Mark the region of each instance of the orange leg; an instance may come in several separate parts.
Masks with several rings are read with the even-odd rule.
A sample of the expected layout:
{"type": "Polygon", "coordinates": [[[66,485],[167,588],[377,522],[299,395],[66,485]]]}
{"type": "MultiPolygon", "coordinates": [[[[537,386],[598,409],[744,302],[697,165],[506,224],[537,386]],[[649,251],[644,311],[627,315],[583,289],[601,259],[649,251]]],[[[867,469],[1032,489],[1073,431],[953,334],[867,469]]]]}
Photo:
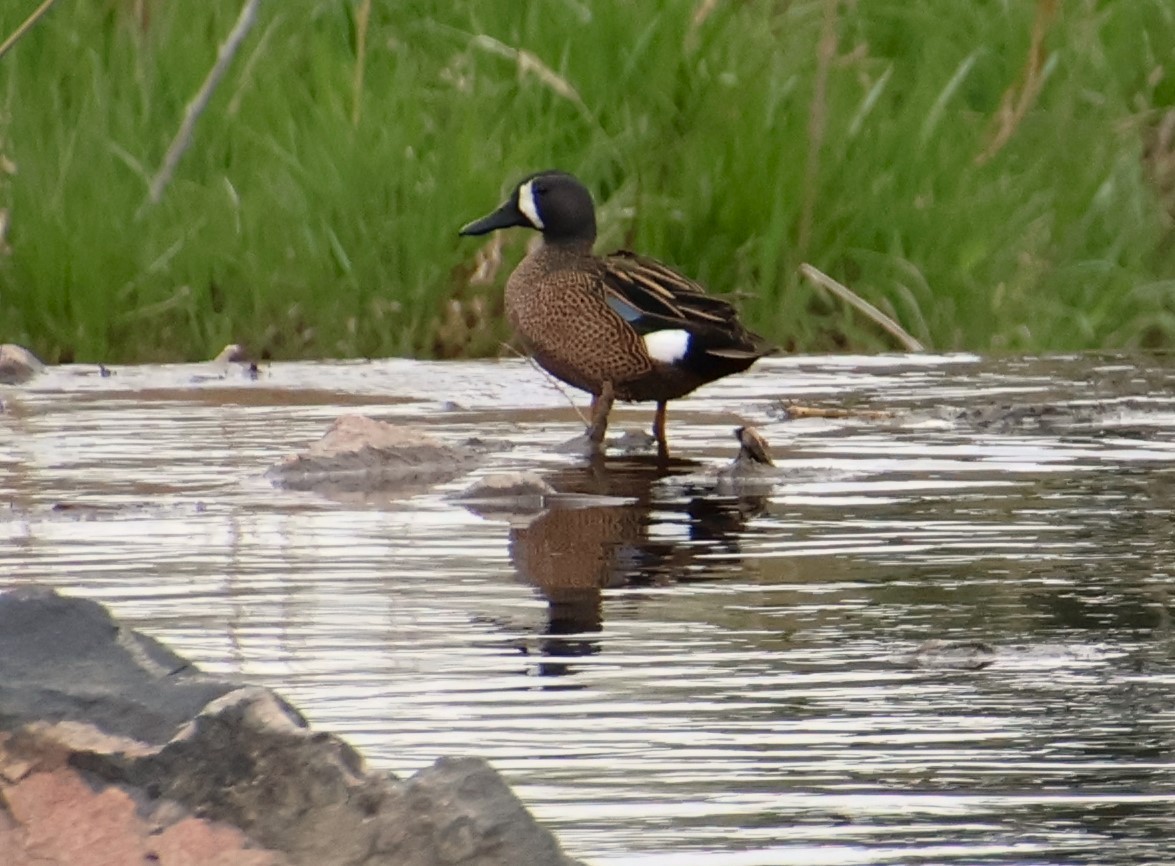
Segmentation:
{"type": "Polygon", "coordinates": [[[669,455],[665,432],[666,420],[666,411],[667,405],[665,401],[658,401],[653,424],[653,435],[657,443],[659,459],[667,459],[669,455]]]}
{"type": "Polygon", "coordinates": [[[599,395],[593,397],[590,412],[591,419],[587,433],[588,441],[598,448],[602,446],[607,428],[609,416],[614,400],[613,388],[611,382],[605,382],[599,395]]]}

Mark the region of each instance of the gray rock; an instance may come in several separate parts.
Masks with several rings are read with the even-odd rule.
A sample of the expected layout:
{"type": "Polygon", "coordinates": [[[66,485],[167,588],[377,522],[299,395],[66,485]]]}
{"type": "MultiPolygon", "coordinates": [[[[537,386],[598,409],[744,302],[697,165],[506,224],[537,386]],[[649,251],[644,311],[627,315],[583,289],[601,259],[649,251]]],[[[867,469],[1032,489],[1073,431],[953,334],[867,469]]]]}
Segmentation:
{"type": "Polygon", "coordinates": [[[33,722],[86,722],[109,734],[151,744],[162,744],[212,700],[237,687],[233,684],[200,676],[188,662],[153,639],[120,627],[103,607],[94,602],[61,596],[51,590],[30,588],[0,594],[0,726],[9,729],[33,722]]]}
{"type": "Polygon", "coordinates": [[[770,456],[770,451],[768,442],[756,428],[749,426],[740,426],[734,430],[734,435],[740,446],[740,450],[735,459],[735,463],[747,463],[771,467],[775,465],[770,456]]]}
{"type": "Polygon", "coordinates": [[[509,519],[513,516],[538,514],[558,492],[538,474],[530,471],[492,473],[486,475],[455,497],[474,513],[489,519],[509,519]]]}
{"type": "Polygon", "coordinates": [[[996,649],[989,643],[982,641],[960,641],[940,639],[929,639],[920,645],[912,654],[911,662],[919,667],[944,669],[979,670],[991,665],[996,660],[996,649]]]}
{"type": "Polygon", "coordinates": [[[493,473],[481,478],[460,494],[458,498],[464,501],[476,500],[533,499],[541,500],[542,498],[556,493],[554,488],[535,472],[526,471],[493,473]]]}
{"type": "Polygon", "coordinates": [[[13,344],[0,344],[0,384],[21,384],[44,370],[45,366],[32,352],[20,346],[13,344]]]}
{"type": "MultiPolygon", "coordinates": [[[[468,866],[572,866],[551,833],[537,823],[494,770],[480,758],[447,758],[405,780],[366,770],[361,756],[337,736],[311,731],[299,713],[272,691],[209,677],[155,641],[118,625],[99,604],[38,589],[18,589],[0,596],[0,742],[9,734],[24,752],[60,755],[95,787],[116,786],[131,793],[145,812],[160,813],[169,802],[187,813],[236,826],[256,845],[283,853],[291,863],[319,866],[436,866],[459,863],[468,866]]],[[[8,777],[0,772],[0,801],[8,777]]]]}
{"type": "Polygon", "coordinates": [[[287,458],[266,473],[275,484],[291,489],[331,492],[375,492],[414,488],[448,481],[468,471],[478,460],[477,450],[472,447],[462,449],[442,443],[417,428],[378,421],[364,416],[341,416],[320,440],[301,453],[287,458]]]}
{"type": "Polygon", "coordinates": [[[716,492],[722,495],[735,496],[764,496],[770,493],[776,483],[783,477],[783,473],[775,466],[770,454],[769,443],[755,427],[742,426],[734,429],[734,438],[739,442],[740,450],[730,464],[718,470],[716,477],[716,492]]]}

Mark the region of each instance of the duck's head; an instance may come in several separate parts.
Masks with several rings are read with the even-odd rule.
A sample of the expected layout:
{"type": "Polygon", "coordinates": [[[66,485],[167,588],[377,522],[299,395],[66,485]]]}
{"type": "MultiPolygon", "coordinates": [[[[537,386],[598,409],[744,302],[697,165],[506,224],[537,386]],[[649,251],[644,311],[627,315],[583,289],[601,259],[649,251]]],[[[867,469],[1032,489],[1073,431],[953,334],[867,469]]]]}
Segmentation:
{"type": "Polygon", "coordinates": [[[555,242],[593,242],[597,233],[593,201],[587,188],[575,177],[565,172],[550,170],[536,173],[522,180],[498,209],[486,216],[461,227],[460,235],[482,235],[498,229],[519,226],[541,231],[545,240],[555,242]]]}

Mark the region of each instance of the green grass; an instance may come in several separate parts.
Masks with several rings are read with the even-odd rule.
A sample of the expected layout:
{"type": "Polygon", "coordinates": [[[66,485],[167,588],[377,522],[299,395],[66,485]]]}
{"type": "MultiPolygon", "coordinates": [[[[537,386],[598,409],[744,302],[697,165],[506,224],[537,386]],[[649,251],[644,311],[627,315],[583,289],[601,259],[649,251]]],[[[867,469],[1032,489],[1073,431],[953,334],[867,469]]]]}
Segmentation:
{"type": "MultiPolygon", "coordinates": [[[[146,1],[147,24],[135,16],[133,0],[60,0],[52,13],[0,61],[0,153],[16,170],[0,175],[0,203],[9,219],[0,266],[0,340],[25,344],[48,360],[135,361],[204,358],[235,340],[268,357],[496,354],[507,335],[500,311],[500,286],[529,239],[520,230],[506,237],[505,264],[490,286],[469,284],[479,240],[457,238],[457,227],[493,208],[513,181],[536,168],[558,166],[579,174],[598,195],[603,248],[628,245],[671,262],[720,293],[735,293],[749,323],[791,349],[892,348],[884,332],[797,277],[806,260],[846,283],[935,349],[1039,351],[1175,345],[1175,144],[1157,133],[1175,103],[1175,10],[1169,0],[1069,1],[1047,29],[1039,92],[1003,147],[985,162],[1004,94],[1025,77],[1036,3],[878,0],[840,4],[824,101],[813,104],[824,0],[720,3],[695,27],[696,0],[643,3],[596,0],[440,2],[374,0],[361,93],[354,93],[359,0],[289,0],[268,4],[211,101],[160,205],[143,208],[149,182],[240,8],[240,0],[146,1]],[[827,117],[815,167],[809,164],[813,108],[827,117]],[[543,65],[549,77],[517,62],[516,49],[543,65]]],[[[35,4],[13,1],[0,8],[0,37],[13,30],[35,4]]]]}

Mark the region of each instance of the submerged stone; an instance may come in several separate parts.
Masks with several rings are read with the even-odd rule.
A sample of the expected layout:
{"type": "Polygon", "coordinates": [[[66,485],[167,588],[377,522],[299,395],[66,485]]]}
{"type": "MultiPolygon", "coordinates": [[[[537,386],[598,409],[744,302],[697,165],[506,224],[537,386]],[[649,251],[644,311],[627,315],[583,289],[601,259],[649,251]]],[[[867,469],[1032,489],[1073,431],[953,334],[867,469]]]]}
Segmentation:
{"type": "Polygon", "coordinates": [[[983,641],[959,641],[940,639],[929,639],[922,644],[913,652],[912,662],[919,667],[949,669],[977,670],[987,667],[995,661],[996,651],[992,645],[983,641]]]}
{"type": "Polygon", "coordinates": [[[539,475],[531,471],[489,473],[453,498],[461,502],[472,512],[486,519],[510,519],[523,515],[534,515],[544,510],[550,502],[551,498],[558,495],[556,490],[539,475]]]}
{"type": "Polygon", "coordinates": [[[338,418],[324,436],[300,454],[290,456],[268,471],[267,476],[277,485],[291,489],[308,490],[370,492],[440,483],[456,477],[467,471],[477,462],[479,449],[473,446],[459,448],[440,442],[419,428],[382,422],[365,416],[350,415],[338,418]]]}

